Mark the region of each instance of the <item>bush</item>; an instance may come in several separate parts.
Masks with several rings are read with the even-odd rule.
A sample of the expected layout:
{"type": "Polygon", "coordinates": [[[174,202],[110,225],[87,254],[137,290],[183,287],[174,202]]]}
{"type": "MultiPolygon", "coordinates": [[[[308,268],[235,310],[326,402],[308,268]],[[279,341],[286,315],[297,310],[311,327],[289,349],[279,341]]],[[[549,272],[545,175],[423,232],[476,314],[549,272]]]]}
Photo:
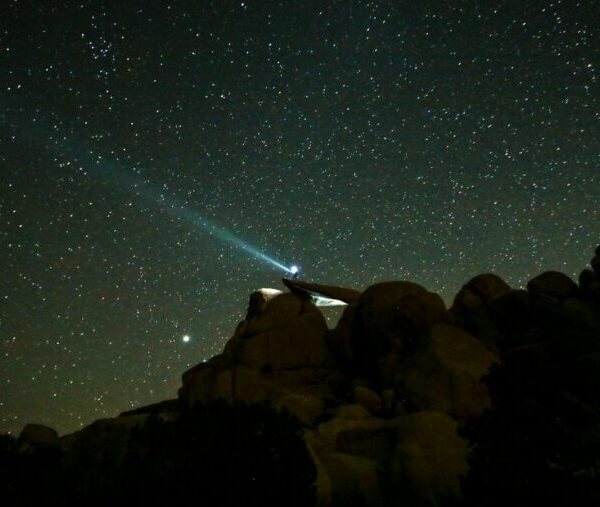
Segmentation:
{"type": "Polygon", "coordinates": [[[143,427],[134,432],[121,474],[122,479],[112,496],[121,495],[134,498],[139,502],[163,500],[173,504],[182,503],[188,499],[195,499],[210,505],[232,505],[236,504],[309,506],[315,504],[316,499],[313,485],[316,478],[316,470],[300,434],[300,425],[288,413],[278,413],[265,406],[252,405],[232,407],[223,401],[206,405],[202,405],[186,411],[174,422],[165,422],[155,415],[151,416],[143,427]]]}
{"type": "Polygon", "coordinates": [[[13,437],[3,436],[0,440],[1,492],[4,505],[23,506],[46,504],[102,506],[154,504],[160,502],[170,505],[187,505],[191,502],[203,505],[273,505],[308,506],[316,504],[315,486],[316,469],[301,436],[299,422],[287,413],[275,411],[264,405],[231,406],[223,401],[180,411],[178,418],[168,420],[157,414],[150,415],[145,424],[132,430],[122,447],[108,452],[101,440],[86,440],[63,457],[57,449],[32,449],[22,452],[13,437]]]}

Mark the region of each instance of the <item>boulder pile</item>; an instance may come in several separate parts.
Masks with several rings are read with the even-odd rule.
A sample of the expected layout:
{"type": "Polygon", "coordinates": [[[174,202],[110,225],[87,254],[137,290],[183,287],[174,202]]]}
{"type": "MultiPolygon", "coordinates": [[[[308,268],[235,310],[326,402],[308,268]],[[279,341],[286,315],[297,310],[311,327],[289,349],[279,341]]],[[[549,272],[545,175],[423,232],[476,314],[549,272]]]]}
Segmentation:
{"type": "MultiPolygon", "coordinates": [[[[317,285],[325,295],[352,295],[336,329],[329,330],[319,309],[302,293],[261,290],[251,294],[247,315],[219,355],[184,372],[177,401],[140,409],[100,425],[103,433],[127,434],[152,413],[168,420],[187,407],[221,401],[231,404],[266,403],[276,411],[288,411],[301,423],[305,443],[316,468],[316,493],[319,506],[366,505],[488,505],[507,503],[523,494],[523,498],[539,498],[552,494],[553,477],[561,476],[561,488],[574,487],[600,471],[597,455],[587,460],[577,450],[600,447],[600,246],[589,268],[582,272],[577,283],[562,273],[550,270],[531,279],[524,290],[512,288],[495,273],[477,275],[462,287],[448,310],[440,297],[417,284],[405,281],[378,283],[361,292],[317,285]],[[531,454],[518,456],[525,449],[531,454]]],[[[95,439],[92,426],[62,440],[66,449],[81,449],[95,439]]],[[[22,441],[53,441],[52,434],[28,429],[22,441]]]]}

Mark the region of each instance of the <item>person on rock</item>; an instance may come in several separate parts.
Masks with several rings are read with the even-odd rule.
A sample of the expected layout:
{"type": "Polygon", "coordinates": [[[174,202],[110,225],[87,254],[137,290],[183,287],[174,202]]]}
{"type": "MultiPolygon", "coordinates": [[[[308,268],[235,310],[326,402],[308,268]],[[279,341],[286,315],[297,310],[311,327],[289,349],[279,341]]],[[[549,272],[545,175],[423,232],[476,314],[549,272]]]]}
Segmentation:
{"type": "Polygon", "coordinates": [[[298,266],[294,265],[290,268],[290,272],[292,276],[292,280],[293,278],[294,280],[299,278],[299,275],[300,271],[298,266]]]}

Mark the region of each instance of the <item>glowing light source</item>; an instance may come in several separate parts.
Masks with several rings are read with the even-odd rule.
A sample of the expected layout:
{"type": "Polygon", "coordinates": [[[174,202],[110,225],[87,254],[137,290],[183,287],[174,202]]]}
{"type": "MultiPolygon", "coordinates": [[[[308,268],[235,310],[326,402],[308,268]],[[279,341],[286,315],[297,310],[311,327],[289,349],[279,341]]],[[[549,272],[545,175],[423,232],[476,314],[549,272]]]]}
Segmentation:
{"type": "Polygon", "coordinates": [[[290,273],[293,274],[297,274],[299,271],[299,267],[296,265],[292,265],[289,270],[290,273]]]}
{"type": "Polygon", "coordinates": [[[189,335],[185,335],[182,337],[182,341],[185,343],[188,343],[190,341],[191,337],[189,335]]]}

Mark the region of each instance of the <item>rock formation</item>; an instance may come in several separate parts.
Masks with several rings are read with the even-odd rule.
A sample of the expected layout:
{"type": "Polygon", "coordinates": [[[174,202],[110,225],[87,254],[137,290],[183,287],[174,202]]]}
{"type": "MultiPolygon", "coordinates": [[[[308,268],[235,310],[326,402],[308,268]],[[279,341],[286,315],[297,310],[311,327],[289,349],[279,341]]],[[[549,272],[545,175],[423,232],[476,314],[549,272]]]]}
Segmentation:
{"type": "Polygon", "coordinates": [[[324,317],[309,299],[292,293],[282,293],[268,299],[260,292],[251,295],[247,318],[238,325],[233,337],[227,344],[222,354],[191,369],[183,375],[183,385],[178,395],[186,405],[223,399],[232,403],[241,402],[251,403],[269,401],[279,408],[285,408],[307,425],[312,425],[323,413],[327,400],[332,398],[339,375],[326,341],[328,330],[324,317]],[[255,301],[264,301],[260,305],[255,301]]]}
{"type": "MultiPolygon", "coordinates": [[[[321,315],[307,296],[295,293],[279,294],[268,300],[259,293],[251,296],[250,310],[221,355],[184,373],[180,397],[187,405],[219,399],[235,402],[270,401],[276,409],[286,408],[305,425],[305,440],[316,462],[318,494],[321,505],[344,505],[352,499],[370,505],[378,505],[393,497],[403,498],[407,501],[433,503],[460,495],[460,480],[467,472],[467,442],[458,435],[458,426],[468,418],[478,416],[490,405],[489,393],[481,380],[498,358],[474,337],[454,326],[441,298],[416,284],[408,282],[387,282],[372,286],[350,302],[339,327],[330,334],[321,315]],[[336,357],[345,354],[347,362],[342,367],[336,357]]],[[[342,293],[320,286],[327,295],[342,293]]]]}
{"type": "MultiPolygon", "coordinates": [[[[184,373],[178,399],[128,412],[115,419],[100,421],[60,441],[67,458],[90,448],[114,463],[124,459],[126,444],[137,428],[179,420],[186,410],[221,402],[235,407],[253,403],[267,404],[275,413],[291,413],[302,426],[302,436],[316,471],[317,503],[322,506],[361,505],[505,505],[523,498],[553,497],[557,488],[570,493],[564,504],[585,505],[586,495],[600,492],[587,478],[599,475],[598,455],[589,458],[589,449],[600,449],[600,274],[600,246],[587,269],[582,272],[578,284],[562,273],[548,271],[532,279],[525,289],[513,289],[496,274],[479,274],[462,287],[448,310],[439,296],[412,282],[383,282],[361,291],[296,281],[288,283],[292,293],[263,289],[251,294],[246,318],[240,323],[222,353],[184,373]],[[323,316],[312,301],[315,295],[340,300],[348,304],[336,328],[329,331],[323,316]],[[517,456],[523,448],[530,454],[517,456]]],[[[57,444],[49,429],[27,426],[19,440],[28,445],[57,444]]]]}
{"type": "Polygon", "coordinates": [[[19,447],[22,450],[28,449],[34,447],[44,447],[53,448],[59,446],[59,437],[57,432],[52,428],[38,424],[27,424],[20,433],[18,441],[19,447]]]}

